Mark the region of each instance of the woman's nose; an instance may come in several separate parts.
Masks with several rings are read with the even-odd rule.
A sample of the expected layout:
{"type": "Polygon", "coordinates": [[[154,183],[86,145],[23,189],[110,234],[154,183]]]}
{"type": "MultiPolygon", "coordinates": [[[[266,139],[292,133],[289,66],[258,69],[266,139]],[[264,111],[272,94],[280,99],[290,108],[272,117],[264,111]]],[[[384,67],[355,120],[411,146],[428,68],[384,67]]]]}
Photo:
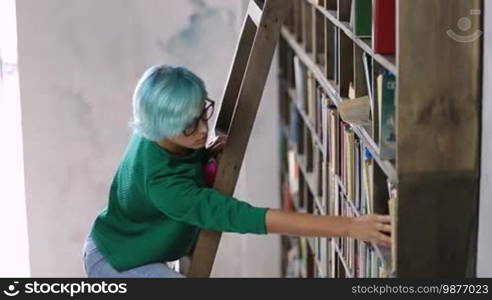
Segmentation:
{"type": "Polygon", "coordinates": [[[200,119],[198,132],[201,133],[206,133],[204,134],[208,133],[208,122],[204,120],[200,119]]]}

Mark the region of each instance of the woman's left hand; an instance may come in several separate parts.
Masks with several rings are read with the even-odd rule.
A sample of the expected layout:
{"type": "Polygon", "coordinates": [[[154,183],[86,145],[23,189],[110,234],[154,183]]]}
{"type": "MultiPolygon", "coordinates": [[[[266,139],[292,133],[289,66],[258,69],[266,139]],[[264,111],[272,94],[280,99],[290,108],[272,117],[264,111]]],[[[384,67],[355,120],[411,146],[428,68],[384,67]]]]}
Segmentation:
{"type": "Polygon", "coordinates": [[[223,134],[219,134],[216,138],[207,145],[207,150],[213,154],[218,153],[223,150],[223,148],[225,144],[227,141],[227,135],[223,134]]]}

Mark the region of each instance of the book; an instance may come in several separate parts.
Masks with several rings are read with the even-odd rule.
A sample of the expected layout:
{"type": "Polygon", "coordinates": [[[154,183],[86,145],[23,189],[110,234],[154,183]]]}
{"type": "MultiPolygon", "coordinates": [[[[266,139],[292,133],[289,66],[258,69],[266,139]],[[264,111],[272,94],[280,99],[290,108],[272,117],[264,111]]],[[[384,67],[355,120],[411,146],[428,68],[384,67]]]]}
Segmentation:
{"type": "Polygon", "coordinates": [[[308,274],[307,262],[308,258],[308,245],[307,238],[305,237],[300,237],[299,242],[300,240],[300,255],[302,263],[301,274],[302,277],[306,278],[308,274]]]}
{"type": "Polygon", "coordinates": [[[352,80],[349,84],[348,98],[350,99],[354,99],[356,98],[356,94],[354,84],[352,80]]]}
{"type": "Polygon", "coordinates": [[[293,144],[298,144],[299,142],[299,137],[300,133],[298,128],[299,126],[300,118],[299,114],[295,105],[296,104],[292,102],[290,108],[290,139],[293,144]]]}
{"type": "MultiPolygon", "coordinates": [[[[321,182],[320,177],[320,172],[322,167],[322,163],[320,153],[317,147],[313,147],[313,157],[312,180],[314,187],[313,185],[314,190],[312,191],[314,194],[314,198],[321,196],[320,191],[320,190],[322,186],[320,183],[321,182]]],[[[316,206],[314,206],[314,210],[316,213],[317,209],[316,206]]]]}
{"type": "Polygon", "coordinates": [[[319,262],[321,266],[321,273],[322,277],[326,277],[327,275],[328,270],[327,269],[327,255],[328,247],[327,249],[328,239],[326,238],[319,238],[318,244],[319,246],[319,250],[318,248],[319,254],[319,262]]]}
{"type": "Polygon", "coordinates": [[[374,115],[374,100],[372,86],[372,57],[365,52],[363,52],[363,61],[364,71],[366,82],[368,94],[370,102],[370,109],[371,117],[375,116],[374,115]]]}
{"type": "Polygon", "coordinates": [[[321,144],[323,144],[323,125],[322,127],[323,118],[322,113],[323,115],[323,108],[324,104],[326,101],[326,97],[323,92],[321,87],[318,86],[316,90],[316,113],[315,130],[321,144]]]}
{"type": "Polygon", "coordinates": [[[373,196],[372,189],[372,181],[373,183],[372,176],[372,171],[373,165],[372,156],[369,151],[365,147],[364,150],[364,156],[363,175],[364,181],[363,179],[365,198],[366,204],[365,205],[367,212],[367,214],[371,214],[373,213],[372,194],[373,196]]]}
{"type": "Polygon", "coordinates": [[[296,194],[299,192],[299,166],[296,157],[295,150],[289,150],[288,155],[288,166],[289,182],[288,187],[289,185],[289,191],[291,195],[296,194]]]}
{"type": "Polygon", "coordinates": [[[395,0],[374,0],[374,12],[373,43],[373,49],[375,53],[382,54],[394,54],[396,46],[396,4],[395,0]]]}
{"type": "MultiPolygon", "coordinates": [[[[318,197],[322,197],[323,195],[323,169],[324,161],[323,154],[321,151],[317,150],[315,151],[318,153],[317,157],[318,161],[316,162],[317,166],[317,174],[316,178],[317,180],[316,182],[318,197]]],[[[321,205],[323,205],[322,202],[321,205]]]]}
{"type": "Polygon", "coordinates": [[[336,51],[334,46],[335,36],[335,32],[337,28],[337,27],[333,25],[327,24],[326,27],[325,37],[326,63],[325,65],[326,76],[328,80],[335,80],[335,73],[336,55],[336,51]]]}
{"type": "Polygon", "coordinates": [[[340,117],[346,122],[352,125],[368,126],[368,125],[372,124],[370,117],[370,100],[368,96],[366,96],[353,99],[345,99],[339,103],[339,109],[340,117]]]}
{"type": "Polygon", "coordinates": [[[367,214],[367,204],[366,195],[367,191],[366,190],[366,186],[364,170],[365,165],[364,154],[364,147],[362,143],[358,146],[360,147],[359,152],[360,172],[360,205],[359,203],[360,210],[359,210],[362,215],[367,214]]]}
{"type": "Polygon", "coordinates": [[[354,165],[355,159],[355,134],[351,129],[347,128],[345,134],[346,146],[347,144],[346,151],[346,161],[347,161],[346,165],[347,169],[346,171],[347,177],[346,188],[348,201],[353,203],[355,199],[355,163],[354,165]]]}
{"type": "Polygon", "coordinates": [[[350,25],[351,25],[354,34],[358,37],[371,37],[372,33],[372,0],[352,0],[351,19],[350,25]]]}
{"type": "MultiPolygon", "coordinates": [[[[323,149],[325,153],[329,153],[328,143],[329,131],[329,125],[328,127],[329,122],[328,101],[328,97],[325,93],[321,92],[321,123],[320,134],[321,142],[323,149]]],[[[324,157],[325,161],[328,158],[324,157]]]]}
{"type": "Polygon", "coordinates": [[[329,112],[330,125],[329,130],[330,128],[330,141],[329,154],[330,158],[329,161],[331,170],[333,174],[339,174],[339,170],[338,149],[339,149],[338,126],[339,123],[337,111],[335,109],[331,109],[329,112]]]}
{"type": "Polygon", "coordinates": [[[309,122],[314,123],[315,119],[315,113],[316,107],[315,109],[316,101],[316,81],[313,74],[309,69],[307,72],[307,92],[306,99],[305,97],[306,102],[304,106],[306,110],[305,110],[309,119],[309,122]]]}
{"type": "Polygon", "coordinates": [[[314,159],[314,151],[313,138],[310,131],[307,131],[307,133],[306,138],[307,136],[306,143],[306,157],[305,155],[306,161],[305,159],[306,172],[310,173],[313,172],[314,168],[313,169],[314,165],[313,161],[314,159]]]}
{"type": "Polygon", "coordinates": [[[378,259],[376,254],[374,250],[372,250],[371,253],[371,276],[369,277],[378,277],[379,270],[378,263],[378,259]]]}
{"type": "Polygon", "coordinates": [[[334,48],[334,81],[337,86],[339,83],[339,31],[338,27],[334,26],[334,44],[333,42],[334,48]]]}
{"type": "Polygon", "coordinates": [[[345,151],[346,147],[345,136],[345,128],[346,123],[345,123],[341,120],[340,119],[339,126],[339,155],[338,157],[340,166],[339,167],[339,175],[344,186],[346,186],[346,179],[345,174],[346,166],[345,151]]]}
{"type": "Polygon", "coordinates": [[[301,109],[305,110],[305,106],[304,104],[307,97],[307,72],[306,68],[298,56],[294,56],[293,60],[294,62],[294,75],[297,99],[298,103],[301,108],[301,109]]]}
{"type": "Polygon", "coordinates": [[[386,70],[384,73],[379,75],[377,79],[379,115],[379,146],[381,160],[392,160],[395,158],[396,144],[395,119],[395,87],[396,83],[395,76],[386,70]]]}
{"type": "Polygon", "coordinates": [[[288,134],[286,131],[284,135],[283,131],[286,130],[282,125],[280,128],[280,130],[281,132],[279,136],[280,141],[279,150],[279,155],[281,159],[281,163],[284,167],[285,166],[288,164],[287,159],[287,149],[288,145],[287,143],[287,139],[286,135],[288,134]]]}
{"type": "Polygon", "coordinates": [[[355,208],[360,212],[361,210],[360,201],[361,193],[360,195],[361,178],[361,174],[360,145],[360,141],[357,137],[355,140],[354,147],[354,168],[355,166],[354,175],[354,202],[355,208]]]}
{"type": "Polygon", "coordinates": [[[397,269],[397,235],[398,213],[398,207],[397,192],[395,188],[390,188],[389,194],[390,198],[388,201],[389,213],[391,217],[391,271],[394,275],[397,269]]]}

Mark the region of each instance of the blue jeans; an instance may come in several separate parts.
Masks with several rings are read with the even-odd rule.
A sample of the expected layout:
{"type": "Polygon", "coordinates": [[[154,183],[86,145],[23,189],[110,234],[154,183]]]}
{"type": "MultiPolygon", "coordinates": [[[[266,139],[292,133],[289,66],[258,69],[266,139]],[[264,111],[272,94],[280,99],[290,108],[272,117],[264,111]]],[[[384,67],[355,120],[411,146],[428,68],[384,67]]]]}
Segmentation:
{"type": "Polygon", "coordinates": [[[92,237],[89,234],[84,244],[83,255],[84,271],[88,277],[98,277],[109,278],[116,277],[137,278],[141,277],[154,278],[183,278],[184,276],[178,272],[175,271],[166,264],[164,263],[153,263],[122,271],[118,271],[111,266],[102,254],[97,248],[92,237]]]}

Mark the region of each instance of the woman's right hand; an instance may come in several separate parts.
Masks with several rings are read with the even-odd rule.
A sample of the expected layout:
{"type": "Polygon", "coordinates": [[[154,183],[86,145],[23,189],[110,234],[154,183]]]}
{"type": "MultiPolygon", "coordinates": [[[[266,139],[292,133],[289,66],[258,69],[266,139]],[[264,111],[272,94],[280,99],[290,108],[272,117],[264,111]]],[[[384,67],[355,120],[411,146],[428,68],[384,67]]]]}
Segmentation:
{"type": "Polygon", "coordinates": [[[391,218],[389,215],[380,215],[373,214],[369,215],[366,215],[353,218],[349,226],[348,236],[353,238],[386,246],[391,247],[391,239],[389,235],[386,235],[391,233],[391,224],[390,226],[391,218]]]}

